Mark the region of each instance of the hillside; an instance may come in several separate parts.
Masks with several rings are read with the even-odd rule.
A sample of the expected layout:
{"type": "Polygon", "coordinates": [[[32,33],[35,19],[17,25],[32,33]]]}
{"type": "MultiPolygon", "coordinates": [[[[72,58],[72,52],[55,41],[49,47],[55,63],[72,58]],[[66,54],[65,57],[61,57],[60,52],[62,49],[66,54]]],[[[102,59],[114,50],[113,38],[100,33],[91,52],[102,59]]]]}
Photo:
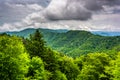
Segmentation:
{"type": "MultiPolygon", "coordinates": [[[[120,51],[120,36],[105,36],[95,35],[89,32],[85,31],[73,30],[69,31],[65,30],[55,30],[43,29],[39,29],[44,36],[45,41],[47,42],[47,46],[51,47],[53,49],[66,54],[67,55],[74,57],[78,56],[82,54],[92,53],[97,52],[104,52],[109,53],[110,51],[112,55],[112,52],[115,53],[119,51],[120,51]]],[[[20,32],[8,32],[8,34],[21,36],[26,37],[27,37],[34,32],[35,32],[35,29],[26,29],[28,30],[24,30],[20,32]]]]}
{"type": "MultiPolygon", "coordinates": [[[[0,34],[0,66],[1,70],[0,74],[1,80],[120,80],[120,76],[119,72],[120,68],[119,66],[120,62],[120,54],[118,51],[117,54],[109,55],[105,53],[88,53],[90,54],[80,56],[76,58],[74,58],[67,56],[66,55],[52,50],[47,46],[46,47],[45,42],[42,35],[39,31],[40,30],[36,30],[34,34],[31,35],[29,39],[24,39],[20,37],[7,35],[8,34],[0,34]]],[[[51,37],[50,39],[52,39],[56,45],[60,45],[55,48],[59,47],[61,47],[65,45],[68,46],[73,46],[75,47],[71,48],[69,51],[77,49],[77,48],[85,43],[89,43],[89,38],[91,39],[92,36],[95,36],[89,32],[83,31],[67,31],[69,32],[61,33],[56,33],[55,37],[54,35],[54,41],[51,37]],[[78,41],[76,44],[78,44],[77,46],[76,48],[75,45],[71,45],[70,42],[73,44],[75,43],[75,41],[74,39],[79,40],[79,37],[82,42],[78,41]],[[62,42],[63,38],[69,41],[65,41],[64,44],[61,45],[55,42],[62,42]],[[80,46],[78,43],[82,43],[81,44],[80,46]],[[71,42],[73,39],[74,41],[72,42],[71,42]]],[[[92,39],[92,40],[96,39],[97,40],[96,38],[101,36],[96,36],[97,37],[92,39]]],[[[51,32],[52,36],[55,32],[51,32]]],[[[108,39],[108,41],[113,41],[110,39],[108,39]]],[[[68,48],[66,47],[62,47],[66,49],[68,48]]],[[[93,42],[91,40],[90,43],[93,42]]],[[[88,45],[88,49],[90,48],[88,45]]]]}
{"type": "Polygon", "coordinates": [[[67,55],[75,57],[80,55],[83,54],[98,52],[105,52],[107,53],[112,52],[110,53],[114,52],[113,53],[120,51],[120,36],[108,37],[96,35],[91,34],[90,32],[82,31],[69,31],[65,33],[60,33],[53,35],[52,33],[51,38],[46,39],[48,45],[54,49],[58,51],[66,53],[67,55]]]}

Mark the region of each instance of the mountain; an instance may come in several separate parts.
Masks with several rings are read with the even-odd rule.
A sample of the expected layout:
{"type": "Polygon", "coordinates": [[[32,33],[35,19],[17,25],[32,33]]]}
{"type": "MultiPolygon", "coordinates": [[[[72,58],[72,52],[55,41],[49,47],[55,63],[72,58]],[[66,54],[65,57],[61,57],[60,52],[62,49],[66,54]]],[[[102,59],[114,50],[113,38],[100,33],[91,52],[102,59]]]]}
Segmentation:
{"type": "MultiPolygon", "coordinates": [[[[44,38],[45,42],[46,40],[46,45],[52,48],[53,49],[66,54],[66,55],[74,57],[84,54],[98,52],[113,53],[119,52],[120,50],[120,36],[103,36],[91,33],[91,32],[76,30],[57,30],[43,29],[39,29],[42,34],[43,34],[44,38]]],[[[28,37],[31,34],[35,32],[35,29],[28,29],[18,32],[7,32],[7,34],[20,36],[24,37],[28,37]]]]}
{"type": "MultiPolygon", "coordinates": [[[[112,51],[114,53],[120,51],[120,36],[112,36],[114,37],[105,36],[95,35],[89,32],[85,31],[80,31],[74,30],[76,31],[69,31],[65,33],[63,33],[51,34],[51,37],[50,38],[46,36],[47,38],[46,40],[48,45],[54,49],[60,52],[62,52],[66,54],[67,55],[74,57],[84,54],[98,52],[103,52],[107,53],[111,52],[112,55],[112,51]]],[[[49,35],[50,37],[50,34],[49,35]]]]}
{"type": "MultiPolygon", "coordinates": [[[[29,28],[21,31],[7,32],[6,33],[10,35],[15,35],[23,37],[29,37],[29,35],[34,33],[34,32],[37,30],[33,28],[29,28]]],[[[39,30],[43,35],[47,35],[49,33],[64,33],[68,31],[69,30],[61,29],[54,30],[50,29],[44,29],[40,28],[39,30]]]]}

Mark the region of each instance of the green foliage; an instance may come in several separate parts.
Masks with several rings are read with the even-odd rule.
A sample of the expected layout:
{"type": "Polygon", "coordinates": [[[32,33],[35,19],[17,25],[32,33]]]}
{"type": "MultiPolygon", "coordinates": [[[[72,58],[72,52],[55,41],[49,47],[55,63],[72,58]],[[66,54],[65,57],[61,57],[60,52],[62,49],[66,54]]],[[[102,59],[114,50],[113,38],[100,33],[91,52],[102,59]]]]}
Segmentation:
{"type": "Polygon", "coordinates": [[[80,72],[79,68],[74,62],[73,58],[70,58],[66,56],[63,56],[65,57],[61,57],[58,61],[59,66],[60,64],[60,68],[58,68],[62,71],[61,72],[65,74],[68,80],[75,80],[77,76],[80,72]]]}
{"type": "Polygon", "coordinates": [[[45,44],[42,45],[42,47],[39,47],[40,44],[43,43],[42,36],[39,32],[38,29],[31,37],[29,41],[30,42],[26,44],[30,46],[26,46],[28,52],[30,52],[30,55],[34,53],[34,54],[39,53],[41,54],[39,55],[33,55],[36,56],[42,57],[40,58],[44,61],[45,67],[46,70],[51,72],[52,74],[53,75],[49,78],[53,80],[54,78],[54,80],[60,78],[62,79],[63,78],[64,80],[66,75],[66,78],[70,80],[74,80],[77,76],[79,73],[79,69],[75,63],[74,65],[74,61],[73,59],[66,56],[63,56],[56,52],[51,50],[51,49],[45,47],[45,44]],[[44,48],[44,52],[43,49],[41,52],[41,48],[44,48]],[[36,44],[32,44],[35,42],[36,42],[36,44]]]}
{"type": "Polygon", "coordinates": [[[47,79],[44,67],[43,60],[42,62],[41,58],[37,57],[33,57],[30,62],[29,69],[29,71],[27,75],[29,78],[30,79],[44,80],[48,80],[47,79]]]}
{"type": "Polygon", "coordinates": [[[109,65],[109,63],[110,59],[108,55],[104,53],[96,53],[92,54],[89,54],[85,56],[83,56],[77,59],[76,62],[81,70],[81,71],[77,79],[78,80],[105,80],[109,78],[106,76],[109,76],[105,73],[104,69],[105,71],[105,66],[109,65]]]}
{"type": "Polygon", "coordinates": [[[43,57],[41,57],[45,63],[45,69],[47,69],[49,71],[53,72],[59,68],[58,60],[60,57],[58,53],[53,51],[50,49],[46,49],[46,52],[45,52],[43,57]]]}
{"type": "Polygon", "coordinates": [[[68,80],[66,77],[66,75],[60,71],[56,70],[53,76],[52,80],[68,80]]]}
{"type": "Polygon", "coordinates": [[[120,50],[120,36],[109,37],[107,36],[102,36],[91,34],[90,32],[84,31],[80,31],[74,30],[76,31],[69,31],[65,33],[56,33],[50,32],[52,33],[47,34],[43,32],[44,38],[47,43],[47,45],[51,47],[53,49],[66,54],[67,55],[73,57],[77,57],[84,54],[93,53],[97,52],[100,53],[106,53],[112,55],[110,54],[114,54],[120,51],[119,48],[120,50]]]}
{"type": "Polygon", "coordinates": [[[26,39],[13,36],[9,36],[5,34],[0,35],[0,80],[119,80],[120,78],[120,71],[119,73],[120,67],[120,53],[116,53],[119,52],[120,48],[120,43],[119,45],[120,38],[118,37],[105,37],[94,35],[88,32],[84,31],[71,31],[64,33],[54,33],[48,32],[51,34],[46,34],[49,38],[44,39],[48,40],[47,44],[52,47],[52,48],[66,53],[66,55],[57,52],[47,47],[43,38],[42,34],[37,30],[36,31],[36,32],[26,39]],[[90,52],[97,52],[95,53],[88,53],[90,52]],[[104,53],[97,53],[99,52],[106,52],[104,53]],[[65,55],[73,56],[69,57],[65,55]],[[78,56],[77,57],[77,58],[74,57],[78,56]],[[82,54],[87,54],[85,55],[82,54]]]}
{"type": "MultiPolygon", "coordinates": [[[[44,37],[43,37],[46,42],[47,46],[51,47],[54,50],[56,50],[60,52],[64,53],[69,56],[73,57],[77,57],[82,55],[85,54],[98,52],[99,53],[106,53],[112,55],[110,54],[114,54],[120,51],[119,48],[120,50],[120,36],[111,37],[105,36],[95,35],[91,33],[86,31],[72,30],[67,31],[63,30],[55,30],[43,29],[39,29],[39,30],[44,37]]],[[[26,29],[28,30],[24,30],[20,32],[18,32],[8,33],[11,34],[26,37],[30,37],[27,35],[34,33],[35,31],[35,29],[26,29]]],[[[36,54],[38,54],[37,52],[36,54]]]]}
{"type": "Polygon", "coordinates": [[[11,37],[4,35],[6,36],[0,36],[0,79],[3,80],[19,80],[17,79],[21,80],[25,78],[25,74],[27,74],[28,70],[28,64],[30,60],[29,61],[29,56],[25,51],[24,45],[22,43],[21,39],[20,39],[16,37],[11,37]]]}
{"type": "Polygon", "coordinates": [[[116,59],[115,60],[111,60],[110,63],[110,65],[106,67],[106,70],[105,70],[110,76],[110,80],[120,80],[120,53],[118,53],[116,59]]]}
{"type": "Polygon", "coordinates": [[[42,36],[40,32],[38,31],[40,30],[36,30],[36,32],[32,35],[30,35],[30,39],[28,39],[24,40],[24,43],[28,52],[28,54],[29,52],[31,57],[38,56],[42,56],[42,52],[43,54],[45,50],[44,51],[45,47],[44,46],[45,42],[42,38],[42,36]]]}

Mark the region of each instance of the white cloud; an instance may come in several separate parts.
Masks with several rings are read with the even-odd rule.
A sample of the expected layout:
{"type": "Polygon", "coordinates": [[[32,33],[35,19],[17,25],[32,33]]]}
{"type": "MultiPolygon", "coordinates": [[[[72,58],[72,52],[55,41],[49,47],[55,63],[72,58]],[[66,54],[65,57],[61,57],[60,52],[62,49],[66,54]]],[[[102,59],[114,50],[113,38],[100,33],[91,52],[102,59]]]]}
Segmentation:
{"type": "Polygon", "coordinates": [[[25,5],[30,9],[34,10],[39,11],[43,9],[43,7],[37,4],[31,4],[27,5],[29,4],[25,5]]]}
{"type": "Polygon", "coordinates": [[[10,8],[14,9],[21,8],[25,8],[29,10],[33,10],[38,11],[42,10],[44,7],[40,5],[36,4],[14,4],[6,3],[4,4],[10,8]]]}

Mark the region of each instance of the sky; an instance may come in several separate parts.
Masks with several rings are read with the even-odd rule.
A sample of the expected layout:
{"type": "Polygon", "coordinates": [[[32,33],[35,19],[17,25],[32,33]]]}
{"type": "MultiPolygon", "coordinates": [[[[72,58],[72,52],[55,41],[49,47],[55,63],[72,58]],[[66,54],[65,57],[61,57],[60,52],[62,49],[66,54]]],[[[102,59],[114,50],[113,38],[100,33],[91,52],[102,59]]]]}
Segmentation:
{"type": "Polygon", "coordinates": [[[115,31],[120,32],[120,0],[0,0],[0,32],[11,31],[19,31],[28,28],[40,28],[55,29],[59,29],[78,30],[97,31],[115,31]]]}

